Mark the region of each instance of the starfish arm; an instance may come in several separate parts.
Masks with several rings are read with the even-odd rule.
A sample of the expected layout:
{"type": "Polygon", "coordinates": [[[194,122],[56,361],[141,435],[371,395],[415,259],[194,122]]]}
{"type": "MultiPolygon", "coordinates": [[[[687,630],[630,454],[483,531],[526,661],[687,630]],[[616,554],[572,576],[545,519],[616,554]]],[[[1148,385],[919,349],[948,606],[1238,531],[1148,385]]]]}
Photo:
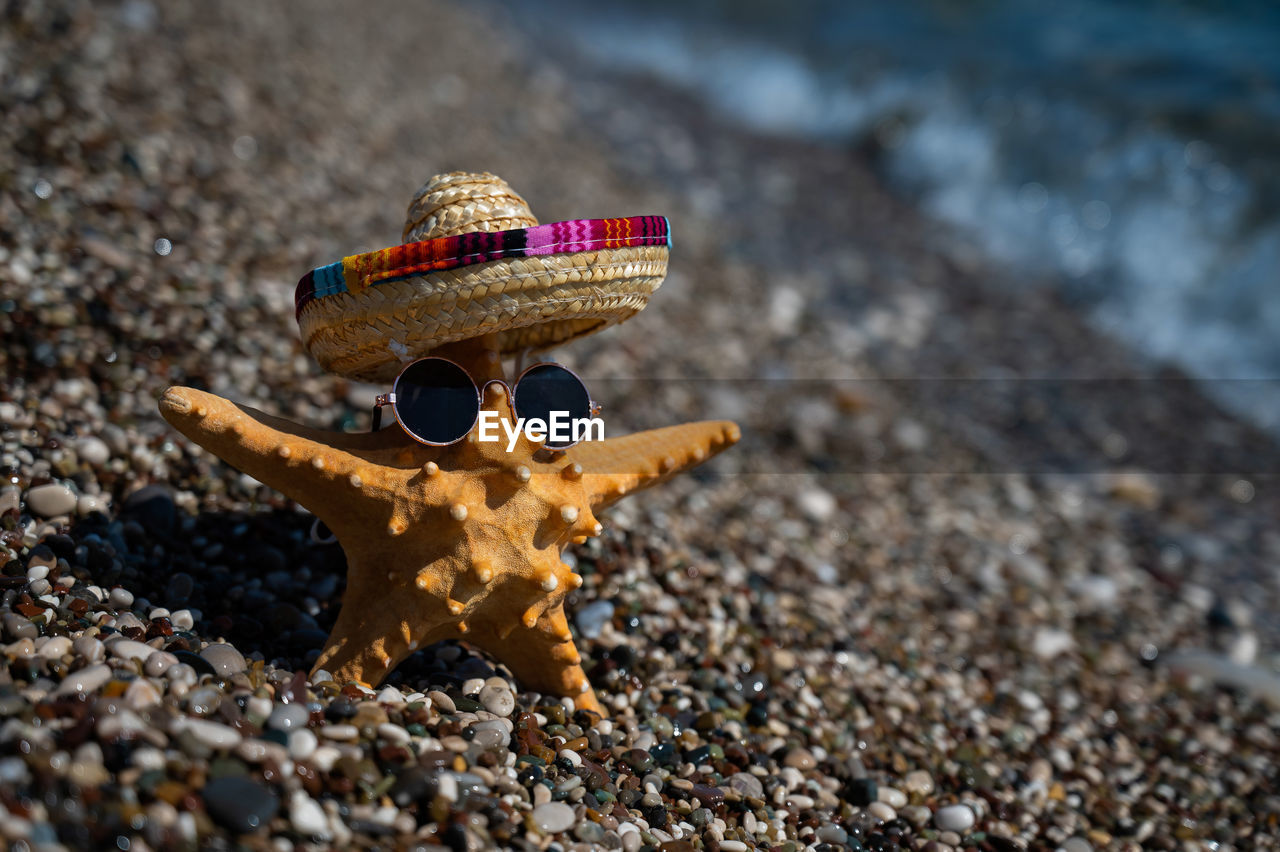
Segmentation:
{"type": "Polygon", "coordinates": [[[397,602],[389,599],[387,584],[375,583],[369,572],[354,565],[350,572],[339,615],[312,672],[323,670],[330,672],[335,682],[342,684],[354,681],[370,687],[376,686],[398,664],[418,648],[444,638],[455,631],[445,630],[442,620],[430,618],[426,611],[411,615],[402,611],[397,602]]]}
{"type": "Polygon", "coordinates": [[[361,487],[362,458],[352,453],[371,447],[378,435],[356,435],[312,429],[227,400],[197,389],[169,387],[158,403],[164,418],[183,434],[234,467],[300,503],[322,519],[335,532],[353,522],[366,523],[373,519],[352,517],[340,492],[354,492],[361,487]]]}
{"type": "Polygon", "coordinates": [[[740,429],[731,421],[702,421],[646,431],[598,442],[585,442],[574,447],[570,454],[570,460],[582,466],[582,480],[594,509],[607,506],[633,491],[650,487],[702,462],[732,445],[740,439],[740,429]]]}
{"type": "Polygon", "coordinates": [[[476,639],[475,643],[496,656],[510,668],[522,688],[553,695],[573,696],[576,707],[602,713],[602,709],[581,666],[581,656],[572,640],[562,602],[546,610],[532,629],[516,629],[504,638],[476,639]]]}

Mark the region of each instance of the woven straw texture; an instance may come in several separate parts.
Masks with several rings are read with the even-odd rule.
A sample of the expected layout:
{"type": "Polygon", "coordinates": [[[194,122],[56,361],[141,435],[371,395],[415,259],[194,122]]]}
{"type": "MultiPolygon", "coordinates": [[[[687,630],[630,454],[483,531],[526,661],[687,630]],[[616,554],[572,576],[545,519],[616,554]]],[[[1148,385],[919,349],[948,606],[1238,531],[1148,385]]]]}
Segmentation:
{"type": "MultiPolygon", "coordinates": [[[[389,384],[405,363],[448,343],[496,333],[503,353],[545,349],[597,331],[624,320],[643,309],[665,276],[669,251],[665,246],[638,246],[492,261],[371,286],[358,293],[341,293],[308,303],[298,317],[304,345],[326,371],[356,380],[389,384]]],[[[434,177],[418,192],[409,206],[403,240],[409,242],[477,231],[496,231],[530,227],[537,224],[525,201],[501,179],[486,173],[451,173],[434,177]]]]}

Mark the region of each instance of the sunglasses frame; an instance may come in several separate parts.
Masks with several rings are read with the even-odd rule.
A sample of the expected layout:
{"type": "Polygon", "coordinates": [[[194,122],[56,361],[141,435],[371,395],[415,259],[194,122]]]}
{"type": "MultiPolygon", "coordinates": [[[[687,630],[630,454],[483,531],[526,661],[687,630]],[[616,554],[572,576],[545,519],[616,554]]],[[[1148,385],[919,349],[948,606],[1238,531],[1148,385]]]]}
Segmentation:
{"type": "MultiPolygon", "coordinates": [[[[378,394],[375,401],[372,431],[379,431],[382,407],[390,406],[397,423],[408,436],[422,444],[437,447],[451,446],[464,440],[478,422],[483,406],[483,393],[491,384],[499,384],[506,390],[511,406],[515,410],[515,391],[523,379],[533,370],[550,365],[569,373],[580,385],[587,394],[589,417],[596,417],[602,409],[602,405],[592,399],[586,384],[576,372],[556,362],[550,361],[536,362],[523,369],[512,384],[500,379],[492,379],[484,383],[483,387],[479,387],[464,367],[451,359],[440,356],[429,355],[406,364],[397,376],[390,393],[378,394]],[[397,405],[397,391],[404,375],[415,365],[428,360],[442,361],[458,368],[470,382],[476,394],[476,410],[475,417],[464,433],[456,439],[446,442],[434,442],[421,437],[409,428],[400,417],[397,405]]],[[[568,449],[581,441],[575,441],[566,445],[547,448],[558,452],[568,449]]]]}

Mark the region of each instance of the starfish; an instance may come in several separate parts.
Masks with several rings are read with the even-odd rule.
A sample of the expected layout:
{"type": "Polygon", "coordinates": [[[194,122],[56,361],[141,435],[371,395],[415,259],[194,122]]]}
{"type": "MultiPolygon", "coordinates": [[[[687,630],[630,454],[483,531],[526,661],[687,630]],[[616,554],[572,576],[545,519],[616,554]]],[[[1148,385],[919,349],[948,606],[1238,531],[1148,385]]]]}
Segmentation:
{"type": "MultiPolygon", "coordinates": [[[[179,431],[229,464],[300,503],[328,526],[341,544],[348,559],[348,584],[335,626],[312,671],[329,670],[337,683],[354,681],[372,687],[415,650],[445,639],[462,639],[486,651],[508,666],[525,688],[545,693],[573,696],[578,707],[602,712],[585,673],[564,610],[565,595],[583,582],[560,558],[564,547],[602,533],[595,512],[631,493],[651,486],[701,462],[739,440],[738,426],[726,421],[696,422],[579,444],[564,451],[551,451],[522,435],[511,453],[504,442],[480,442],[477,427],[462,441],[442,448],[413,441],[396,423],[372,433],[355,434],[312,429],[192,388],[170,387],[158,402],[163,416],[179,431]]],[[[477,338],[437,350],[465,367],[483,392],[483,407],[515,422],[508,393],[502,383],[501,363],[493,338],[477,338]]]]}

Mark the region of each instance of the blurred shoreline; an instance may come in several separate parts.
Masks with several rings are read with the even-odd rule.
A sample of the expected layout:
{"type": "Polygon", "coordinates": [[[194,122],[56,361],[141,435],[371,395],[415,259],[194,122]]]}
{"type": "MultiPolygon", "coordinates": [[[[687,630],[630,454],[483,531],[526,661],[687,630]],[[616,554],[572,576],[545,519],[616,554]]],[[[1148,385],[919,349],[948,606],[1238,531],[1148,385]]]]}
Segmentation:
{"type": "Polygon", "coordinates": [[[883,4],[806,0],[781,11],[766,5],[699,2],[599,8],[568,0],[534,4],[489,4],[518,19],[534,40],[577,55],[586,75],[633,72],[693,95],[718,119],[767,135],[859,150],[887,186],[930,218],[954,229],[938,245],[953,254],[977,249],[1008,273],[1008,287],[1048,286],[1100,330],[1157,364],[1173,364],[1202,381],[1207,395],[1280,436],[1280,317],[1270,296],[1280,253],[1280,213],[1273,125],[1280,112],[1280,61],[1262,46],[1280,37],[1280,13],[1263,3],[1240,4],[1230,12],[1186,4],[1087,2],[1058,8],[1006,0],[960,11],[938,3],[883,4]],[[1272,383],[1265,394],[1241,387],[1238,380],[1272,383]]]}

